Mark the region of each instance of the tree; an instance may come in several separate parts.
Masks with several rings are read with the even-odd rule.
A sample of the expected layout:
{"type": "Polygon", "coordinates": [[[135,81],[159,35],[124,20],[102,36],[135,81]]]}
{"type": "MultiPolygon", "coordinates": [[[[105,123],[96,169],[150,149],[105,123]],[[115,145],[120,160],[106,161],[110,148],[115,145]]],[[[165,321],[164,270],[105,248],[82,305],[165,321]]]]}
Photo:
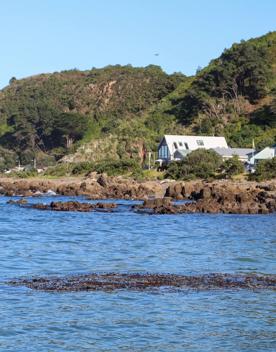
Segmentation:
{"type": "Polygon", "coordinates": [[[15,82],[16,81],[16,77],[12,77],[9,81],[9,84],[11,84],[15,82]]]}
{"type": "Polygon", "coordinates": [[[81,139],[84,135],[87,129],[88,125],[88,120],[86,116],[76,113],[62,113],[57,119],[55,124],[55,128],[53,132],[53,138],[64,138],[66,143],[65,142],[66,148],[70,148],[75,141],[81,139]]]}
{"type": "Polygon", "coordinates": [[[233,101],[232,107],[237,114],[242,113],[242,97],[248,100],[252,103],[256,103],[260,99],[265,97],[268,91],[268,84],[270,73],[270,68],[267,50],[251,42],[243,42],[239,44],[235,44],[229,49],[224,51],[218,59],[211,61],[210,65],[205,69],[198,73],[183,97],[176,101],[176,107],[170,111],[177,116],[184,124],[192,122],[198,113],[202,112],[215,114],[217,117],[221,118],[227,109],[227,101],[233,101]],[[214,99],[213,102],[210,98],[214,99]]]}
{"type": "Polygon", "coordinates": [[[271,158],[273,159],[263,160],[259,161],[257,165],[256,170],[254,174],[252,174],[250,178],[259,181],[267,180],[271,179],[276,178],[276,157],[271,158]]]}
{"type": "Polygon", "coordinates": [[[256,124],[262,126],[268,126],[274,128],[276,127],[276,97],[275,95],[269,105],[264,106],[253,114],[252,115],[252,121],[256,124]]]}
{"type": "Polygon", "coordinates": [[[222,157],[212,150],[197,149],[186,156],[182,161],[178,162],[173,162],[169,165],[165,174],[165,177],[177,179],[183,179],[185,180],[197,178],[208,178],[214,176],[216,172],[222,163],[222,157]]]}
{"type": "Polygon", "coordinates": [[[233,157],[229,159],[225,160],[221,166],[221,171],[225,177],[230,177],[243,173],[244,169],[243,163],[240,161],[237,155],[233,155],[233,157]]]}

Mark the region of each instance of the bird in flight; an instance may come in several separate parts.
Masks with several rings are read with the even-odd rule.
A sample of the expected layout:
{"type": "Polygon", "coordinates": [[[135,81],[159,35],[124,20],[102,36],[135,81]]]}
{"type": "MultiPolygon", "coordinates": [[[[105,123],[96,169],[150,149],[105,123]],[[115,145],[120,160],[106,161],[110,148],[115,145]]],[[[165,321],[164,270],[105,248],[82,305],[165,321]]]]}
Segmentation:
{"type": "Polygon", "coordinates": [[[158,56],[159,56],[159,53],[156,53],[153,55],[158,56]]]}

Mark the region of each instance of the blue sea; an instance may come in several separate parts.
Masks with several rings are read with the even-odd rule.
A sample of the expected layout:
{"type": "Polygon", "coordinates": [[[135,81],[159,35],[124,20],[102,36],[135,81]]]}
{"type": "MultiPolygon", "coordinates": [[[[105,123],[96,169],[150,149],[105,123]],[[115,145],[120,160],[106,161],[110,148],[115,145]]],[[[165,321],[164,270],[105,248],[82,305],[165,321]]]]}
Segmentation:
{"type": "MultiPolygon", "coordinates": [[[[54,293],[34,291],[25,287],[8,286],[9,279],[37,276],[62,276],[80,273],[100,272],[147,272],[188,274],[219,273],[275,273],[276,215],[228,215],[194,214],[172,215],[143,215],[134,213],[129,207],[136,202],[117,200],[119,206],[114,213],[96,212],[87,213],[43,211],[21,207],[6,203],[9,198],[0,196],[0,351],[24,352],[103,351],[161,352],[166,351],[276,351],[276,293],[272,291],[226,290],[171,292],[167,291],[141,292],[122,290],[111,292],[90,292],[54,293]]],[[[48,203],[54,200],[84,199],[75,197],[30,198],[28,202],[41,202],[48,203]]]]}

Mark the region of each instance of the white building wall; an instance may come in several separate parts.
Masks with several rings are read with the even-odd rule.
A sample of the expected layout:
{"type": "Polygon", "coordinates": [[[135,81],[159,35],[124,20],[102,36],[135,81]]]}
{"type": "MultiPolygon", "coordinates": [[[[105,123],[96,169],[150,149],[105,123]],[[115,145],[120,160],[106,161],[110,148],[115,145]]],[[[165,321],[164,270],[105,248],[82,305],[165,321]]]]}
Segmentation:
{"type": "Polygon", "coordinates": [[[186,149],[192,151],[201,148],[207,149],[216,148],[228,148],[227,142],[224,137],[202,136],[192,136],[172,135],[165,135],[163,140],[165,141],[169,149],[170,159],[173,160],[173,155],[177,149],[186,149]]]}

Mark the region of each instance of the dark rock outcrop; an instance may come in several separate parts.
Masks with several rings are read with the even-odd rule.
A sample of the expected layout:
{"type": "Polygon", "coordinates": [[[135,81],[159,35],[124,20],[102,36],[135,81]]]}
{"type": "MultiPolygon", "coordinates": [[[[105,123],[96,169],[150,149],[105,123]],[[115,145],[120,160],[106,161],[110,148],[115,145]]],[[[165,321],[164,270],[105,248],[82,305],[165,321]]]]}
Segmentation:
{"type": "Polygon", "coordinates": [[[169,186],[166,192],[167,195],[174,194],[175,199],[179,199],[178,194],[175,193],[177,190],[188,199],[194,200],[195,201],[179,206],[174,206],[170,209],[165,208],[161,209],[156,208],[154,213],[162,213],[162,211],[166,211],[166,213],[186,213],[190,212],[215,213],[227,213],[250,214],[268,214],[276,211],[276,188],[274,184],[264,185],[247,182],[243,183],[226,182],[198,183],[190,183],[182,184],[182,191],[174,185],[169,186]]]}
{"type": "Polygon", "coordinates": [[[51,202],[49,205],[40,203],[31,205],[32,208],[41,210],[62,211],[72,211],[83,212],[87,212],[99,209],[110,209],[115,208],[118,206],[114,203],[98,203],[94,204],[88,203],[83,203],[75,201],[68,201],[66,202],[51,202]]]}

